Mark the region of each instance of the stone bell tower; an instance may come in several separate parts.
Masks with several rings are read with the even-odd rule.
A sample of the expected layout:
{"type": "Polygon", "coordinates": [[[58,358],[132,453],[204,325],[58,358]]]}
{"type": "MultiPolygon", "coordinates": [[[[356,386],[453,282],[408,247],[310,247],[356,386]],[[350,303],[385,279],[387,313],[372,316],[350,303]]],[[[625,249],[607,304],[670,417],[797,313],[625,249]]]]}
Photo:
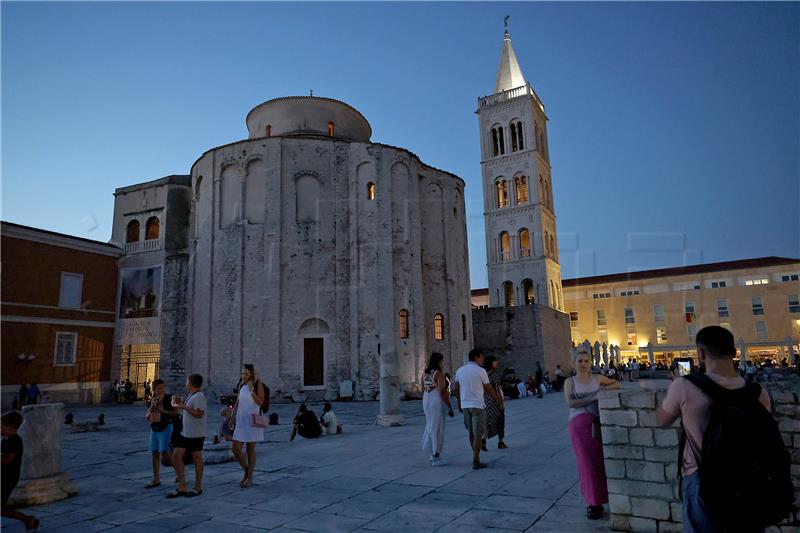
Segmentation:
{"type": "Polygon", "coordinates": [[[506,18],[506,27],[494,91],[492,95],[479,98],[477,113],[479,117],[488,275],[489,307],[527,305],[535,303],[563,310],[562,291],[547,135],[547,118],[544,105],[522,73],[513,49],[506,18]]]}

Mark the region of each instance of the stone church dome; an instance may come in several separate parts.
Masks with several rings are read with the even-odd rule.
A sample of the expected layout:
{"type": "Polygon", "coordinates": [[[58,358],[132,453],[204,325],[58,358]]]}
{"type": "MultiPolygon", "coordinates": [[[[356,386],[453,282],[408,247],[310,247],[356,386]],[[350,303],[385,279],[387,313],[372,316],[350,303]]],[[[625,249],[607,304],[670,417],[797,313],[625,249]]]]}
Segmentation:
{"type": "Polygon", "coordinates": [[[334,99],[310,96],[291,96],[269,100],[253,108],[248,114],[246,120],[250,139],[277,136],[297,136],[304,135],[327,136],[343,140],[359,142],[369,142],[372,133],[371,126],[361,113],[346,103],[334,99]]]}

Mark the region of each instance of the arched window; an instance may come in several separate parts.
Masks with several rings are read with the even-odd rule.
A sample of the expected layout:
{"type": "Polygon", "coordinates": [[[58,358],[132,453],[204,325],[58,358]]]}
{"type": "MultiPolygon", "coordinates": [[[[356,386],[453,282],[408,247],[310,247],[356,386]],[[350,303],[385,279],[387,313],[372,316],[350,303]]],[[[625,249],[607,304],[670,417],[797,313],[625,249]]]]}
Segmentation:
{"type": "Polygon", "coordinates": [[[515,306],[515,302],[514,287],[512,281],[507,281],[503,283],[504,301],[504,306],[515,306]]]}
{"type": "Polygon", "coordinates": [[[528,279],[524,279],[522,283],[524,303],[526,305],[532,305],[534,302],[534,289],[532,280],[528,279]]]}
{"type": "Polygon", "coordinates": [[[528,200],[527,180],[526,176],[522,175],[523,176],[515,176],[515,185],[516,201],[517,205],[527,204],[528,200]]]}
{"type": "Polygon", "coordinates": [[[519,240],[520,257],[530,257],[531,253],[530,238],[528,229],[524,228],[519,230],[518,238],[519,240]]]}
{"type": "Polygon", "coordinates": [[[499,155],[499,144],[497,130],[496,128],[491,128],[492,148],[492,156],[495,157],[499,155]]]}
{"type": "Polygon", "coordinates": [[[468,332],[467,327],[467,322],[466,315],[462,314],[461,316],[462,322],[462,340],[467,340],[467,336],[468,332]]]}
{"type": "Polygon", "coordinates": [[[511,147],[511,152],[515,152],[518,151],[517,131],[515,122],[510,124],[511,147]]]}
{"type": "Polygon", "coordinates": [[[434,317],[434,334],[435,340],[439,341],[444,340],[444,330],[443,315],[440,313],[436,313],[434,317]]]}
{"type": "Polygon", "coordinates": [[[505,155],[504,138],[503,127],[499,125],[497,129],[498,133],[498,137],[499,151],[500,155],[505,155]]]}
{"type": "Polygon", "coordinates": [[[132,243],[140,241],[140,225],[138,221],[134,219],[129,222],[126,229],[126,243],[132,243]]]}
{"type": "Polygon", "coordinates": [[[518,147],[519,151],[524,149],[523,134],[522,123],[520,122],[516,122],[517,136],[518,147]]]}
{"type": "Polygon", "coordinates": [[[333,121],[329,121],[328,124],[328,136],[332,137],[335,136],[335,125],[333,121]]]}
{"type": "Polygon", "coordinates": [[[544,240],[545,256],[548,257],[550,256],[549,239],[549,234],[546,232],[544,232],[544,240]]]}
{"type": "Polygon", "coordinates": [[[370,200],[375,200],[375,185],[372,181],[367,184],[367,199],[370,200]]]}
{"type": "Polygon", "coordinates": [[[507,181],[504,179],[500,179],[496,182],[497,204],[498,208],[508,207],[509,205],[508,190],[507,181]]]}
{"type": "Polygon", "coordinates": [[[508,233],[504,231],[499,235],[501,251],[500,256],[500,261],[509,261],[511,258],[511,244],[510,237],[508,233]]]}
{"type": "Polygon", "coordinates": [[[271,133],[272,133],[271,129],[271,125],[267,125],[266,128],[266,137],[271,137],[271,133]]]}
{"type": "Polygon", "coordinates": [[[406,309],[401,309],[399,313],[399,328],[400,338],[404,339],[409,337],[409,329],[408,320],[409,314],[406,309]]]}
{"type": "Polygon", "coordinates": [[[153,216],[148,219],[146,223],[145,236],[145,240],[154,240],[159,238],[159,234],[160,226],[158,217],[153,216]]]}

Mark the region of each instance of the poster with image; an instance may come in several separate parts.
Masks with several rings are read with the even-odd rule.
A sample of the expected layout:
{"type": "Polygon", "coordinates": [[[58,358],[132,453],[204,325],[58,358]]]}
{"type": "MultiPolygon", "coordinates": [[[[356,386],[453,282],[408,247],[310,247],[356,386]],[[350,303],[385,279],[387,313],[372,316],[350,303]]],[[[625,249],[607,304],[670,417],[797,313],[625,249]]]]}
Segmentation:
{"type": "Polygon", "coordinates": [[[115,337],[117,344],[158,344],[160,340],[160,316],[162,273],[162,265],[149,267],[137,268],[123,268],[120,273],[120,284],[118,318],[115,337]]]}

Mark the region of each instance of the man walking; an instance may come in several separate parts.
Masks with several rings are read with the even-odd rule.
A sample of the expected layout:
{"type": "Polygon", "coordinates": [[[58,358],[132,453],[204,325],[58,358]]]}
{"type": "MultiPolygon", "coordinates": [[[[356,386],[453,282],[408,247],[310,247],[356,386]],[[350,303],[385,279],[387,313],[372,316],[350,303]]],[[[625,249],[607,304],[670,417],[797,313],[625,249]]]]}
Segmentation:
{"type": "Polygon", "coordinates": [[[480,454],[483,440],[486,432],[484,392],[490,395],[499,406],[501,402],[494,388],[490,384],[487,373],[483,367],[485,357],[479,348],[475,348],[468,353],[469,362],[457,370],[455,376],[454,393],[457,399],[459,410],[463,413],[465,425],[469,433],[469,439],[473,452],[473,469],[486,468],[486,464],[480,462],[480,454]]]}

